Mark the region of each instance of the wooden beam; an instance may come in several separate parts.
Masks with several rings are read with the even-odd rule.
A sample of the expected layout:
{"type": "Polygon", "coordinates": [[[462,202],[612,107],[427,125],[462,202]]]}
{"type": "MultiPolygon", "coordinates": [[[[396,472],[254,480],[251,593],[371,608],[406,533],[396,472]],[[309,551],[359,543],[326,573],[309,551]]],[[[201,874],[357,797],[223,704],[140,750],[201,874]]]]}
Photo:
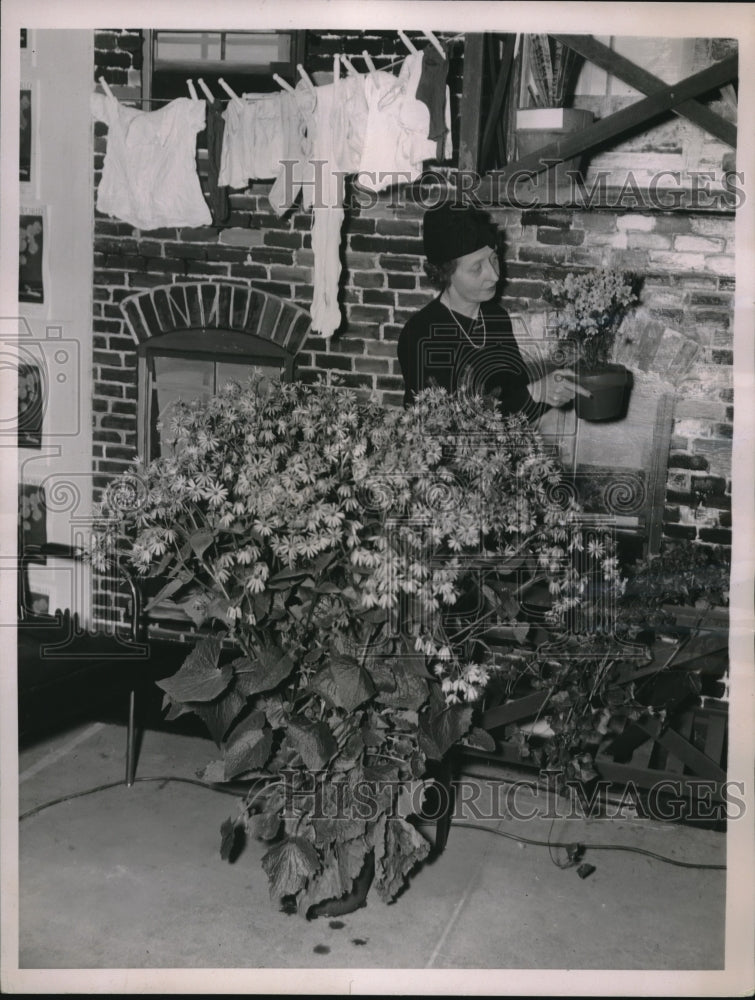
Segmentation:
{"type": "Polygon", "coordinates": [[[568,135],[513,163],[499,173],[505,179],[521,172],[540,173],[556,162],[580,155],[634,128],[645,124],[662,113],[688,99],[713,89],[737,76],[737,56],[731,56],[678,83],[663,87],[653,94],[597,122],[581,132],[568,135]]]}
{"type": "Polygon", "coordinates": [[[481,105],[483,77],[484,47],[484,34],[470,33],[465,36],[464,53],[463,86],[460,104],[460,127],[458,165],[461,170],[477,171],[479,162],[481,105]]]}
{"type": "Polygon", "coordinates": [[[696,777],[708,778],[718,781],[726,781],[726,772],[720,765],[697,748],[672,728],[663,729],[662,725],[658,719],[654,718],[640,721],[635,724],[655,739],[657,743],[676,756],[686,765],[690,768],[696,777]]]}
{"type": "MultiPolygon", "coordinates": [[[[651,95],[664,86],[664,82],[591,36],[553,35],[556,39],[618,79],[647,95],[651,95]]],[[[669,110],[686,118],[735,149],[737,141],[737,126],[692,98],[678,104],[669,110]]]]}

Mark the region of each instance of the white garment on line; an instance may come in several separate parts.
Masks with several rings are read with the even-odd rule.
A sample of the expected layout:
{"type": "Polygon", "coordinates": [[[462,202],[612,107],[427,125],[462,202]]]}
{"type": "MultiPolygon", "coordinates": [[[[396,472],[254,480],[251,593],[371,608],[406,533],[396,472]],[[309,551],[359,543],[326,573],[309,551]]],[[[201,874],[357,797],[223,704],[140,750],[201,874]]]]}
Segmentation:
{"type": "Polygon", "coordinates": [[[325,337],[330,337],[340,325],[342,319],[338,301],[339,282],[341,271],[340,249],[345,175],[355,172],[361,156],[367,119],[367,109],[364,91],[364,76],[348,76],[331,84],[317,87],[317,103],[310,122],[311,154],[304,179],[303,204],[305,208],[312,207],[313,295],[311,314],[313,329],[325,337]]]}
{"type": "Polygon", "coordinates": [[[205,102],[180,97],[158,110],[148,112],[122,105],[115,97],[94,92],[91,96],[91,110],[93,117],[108,124],[107,150],[95,205],[99,211],[116,217],[142,230],[167,227],[210,225],[212,216],[203,196],[196,168],[196,135],[205,125],[205,102]]]}

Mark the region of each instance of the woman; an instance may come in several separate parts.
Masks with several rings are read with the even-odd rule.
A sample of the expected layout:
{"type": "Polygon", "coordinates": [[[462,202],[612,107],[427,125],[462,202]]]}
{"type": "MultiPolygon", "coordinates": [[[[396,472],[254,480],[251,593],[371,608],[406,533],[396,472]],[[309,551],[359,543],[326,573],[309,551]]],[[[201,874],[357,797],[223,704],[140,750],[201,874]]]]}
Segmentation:
{"type": "Polygon", "coordinates": [[[481,213],[469,206],[457,206],[447,203],[426,212],[423,223],[423,243],[427,261],[425,268],[431,282],[441,294],[409,319],[399,337],[398,356],[405,385],[404,404],[410,407],[417,392],[435,383],[451,392],[465,391],[495,394],[503,414],[521,412],[532,422],[549,408],[567,405],[577,393],[590,395],[573,381],[574,372],[567,369],[533,371],[533,363],[525,364],[513,333],[509,315],[497,302],[496,291],[500,276],[495,230],[481,213]]]}

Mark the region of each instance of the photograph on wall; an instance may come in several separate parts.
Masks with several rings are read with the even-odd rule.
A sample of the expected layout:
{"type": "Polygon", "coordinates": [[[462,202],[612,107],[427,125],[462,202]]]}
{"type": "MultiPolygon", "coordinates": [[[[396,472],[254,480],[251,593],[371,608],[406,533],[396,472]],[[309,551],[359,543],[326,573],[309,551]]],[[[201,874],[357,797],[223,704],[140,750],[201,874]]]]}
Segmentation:
{"type": "Polygon", "coordinates": [[[28,184],[32,182],[33,130],[33,96],[32,88],[27,85],[22,85],[20,91],[19,145],[19,182],[28,184]]]}
{"type": "Polygon", "coordinates": [[[19,217],[19,303],[40,306],[45,305],[45,265],[46,212],[43,207],[31,209],[22,208],[19,217]]]}
{"type": "Polygon", "coordinates": [[[41,443],[44,407],[44,400],[41,371],[37,365],[23,363],[18,365],[18,448],[41,449],[41,443]]]}

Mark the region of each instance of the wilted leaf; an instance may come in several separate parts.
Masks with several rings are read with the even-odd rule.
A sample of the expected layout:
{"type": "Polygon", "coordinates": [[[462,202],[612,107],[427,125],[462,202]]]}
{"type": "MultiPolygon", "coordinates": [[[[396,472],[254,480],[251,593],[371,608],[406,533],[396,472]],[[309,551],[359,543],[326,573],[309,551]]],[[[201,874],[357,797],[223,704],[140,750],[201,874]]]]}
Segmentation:
{"type": "Polygon", "coordinates": [[[232,819],[226,819],[221,826],[221,844],[220,855],[222,860],[229,860],[235,846],[237,837],[237,825],[232,819]]]}
{"type": "Polygon", "coordinates": [[[419,739],[419,748],[431,759],[442,759],[446,752],[469,728],[472,715],[472,708],[468,706],[452,705],[440,712],[430,710],[420,715],[418,735],[419,739]]]}
{"type": "Polygon", "coordinates": [[[364,865],[368,847],[365,837],[361,835],[355,838],[339,840],[334,846],[342,878],[350,886],[351,882],[360,874],[364,865]]]}
{"type": "Polygon", "coordinates": [[[385,830],[385,852],[379,861],[376,856],[375,886],[382,899],[389,901],[393,899],[402,887],[406,877],[412,868],[429,854],[430,844],[419,832],[416,828],[402,819],[387,818],[385,830]]]}
{"type": "Polygon", "coordinates": [[[263,728],[264,716],[262,712],[254,712],[251,716],[241,721],[231,732],[224,748],[225,760],[225,779],[229,780],[242,773],[259,769],[263,767],[269,755],[272,742],[272,730],[268,727],[263,728]]]}
{"type": "Polygon", "coordinates": [[[402,673],[398,670],[391,671],[395,682],[395,690],[381,692],[379,699],[381,703],[396,708],[418,710],[426,700],[428,695],[428,684],[424,678],[413,673],[402,673]]]}
{"type": "Polygon", "coordinates": [[[251,820],[251,831],[254,837],[264,840],[274,840],[280,830],[281,818],[279,812],[261,812],[254,815],[251,820]]]}
{"type": "Polygon", "coordinates": [[[254,661],[246,657],[239,658],[230,663],[236,677],[239,690],[248,696],[274,688],[291,673],[294,663],[290,656],[277,647],[262,648],[254,661]]]}
{"type": "Polygon", "coordinates": [[[407,782],[401,785],[399,789],[399,793],[396,802],[396,815],[400,818],[404,819],[411,815],[420,813],[424,799],[426,789],[431,782],[420,780],[407,782]]]}
{"type": "Polygon", "coordinates": [[[374,693],[374,687],[367,672],[361,667],[355,658],[342,655],[333,655],[326,666],[317,673],[310,682],[310,688],[325,697],[331,704],[345,709],[350,712],[354,710],[374,693]]]}
{"type": "Polygon", "coordinates": [[[327,900],[340,899],[350,888],[350,882],[344,880],[336,857],[332,851],[326,851],[323,856],[323,870],[310,880],[306,892],[300,899],[299,910],[300,914],[306,914],[310,907],[327,900]]]}
{"type": "Polygon", "coordinates": [[[265,590],[261,592],[255,593],[252,597],[252,609],[255,617],[258,622],[262,620],[269,612],[272,604],[272,596],[269,591],[265,590]]]}
{"type": "Polygon", "coordinates": [[[327,724],[323,723],[311,723],[306,720],[300,721],[290,720],[287,732],[287,741],[297,750],[309,771],[322,769],[331,757],[337,750],[337,744],[327,724]]]}
{"type": "Polygon", "coordinates": [[[219,696],[228,686],[232,677],[231,665],[225,665],[221,668],[217,667],[221,646],[221,641],[213,638],[206,638],[197,643],[176,674],[169,678],[157,682],[158,686],[168,693],[172,700],[182,702],[208,702],[219,696]]]}
{"type": "Polygon", "coordinates": [[[295,837],[270,849],[262,858],[262,866],[268,876],[270,883],[270,895],[273,899],[295,894],[305,887],[308,881],[319,869],[319,860],[315,849],[303,838],[295,837]]]}

